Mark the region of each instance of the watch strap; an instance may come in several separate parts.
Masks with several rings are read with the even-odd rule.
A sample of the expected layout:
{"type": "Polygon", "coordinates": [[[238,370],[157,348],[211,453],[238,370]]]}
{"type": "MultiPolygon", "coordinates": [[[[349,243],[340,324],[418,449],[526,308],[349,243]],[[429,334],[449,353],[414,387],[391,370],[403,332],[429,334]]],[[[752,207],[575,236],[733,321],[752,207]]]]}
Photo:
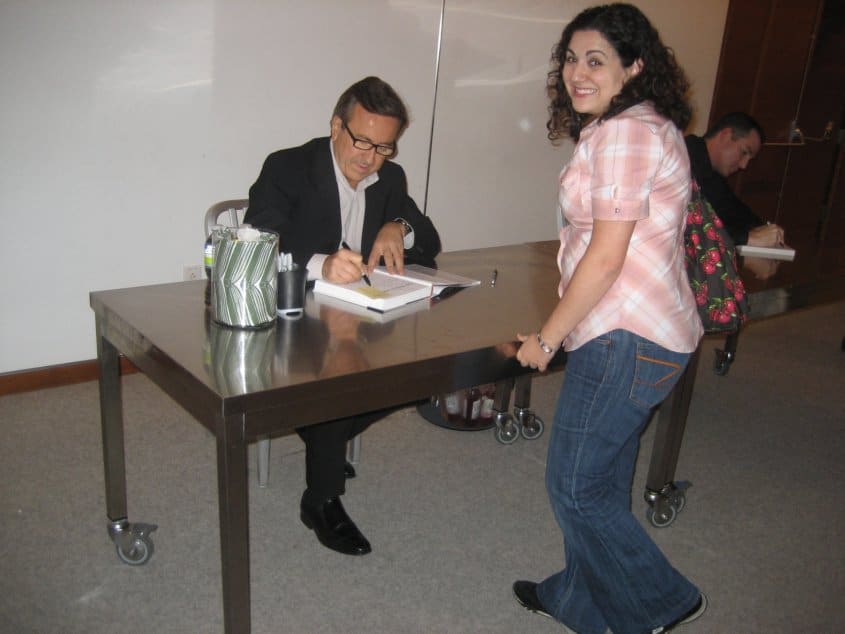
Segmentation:
{"type": "Polygon", "coordinates": [[[393,219],[393,222],[396,222],[402,224],[404,228],[405,236],[409,235],[413,230],[412,226],[404,218],[398,217],[393,219]]]}

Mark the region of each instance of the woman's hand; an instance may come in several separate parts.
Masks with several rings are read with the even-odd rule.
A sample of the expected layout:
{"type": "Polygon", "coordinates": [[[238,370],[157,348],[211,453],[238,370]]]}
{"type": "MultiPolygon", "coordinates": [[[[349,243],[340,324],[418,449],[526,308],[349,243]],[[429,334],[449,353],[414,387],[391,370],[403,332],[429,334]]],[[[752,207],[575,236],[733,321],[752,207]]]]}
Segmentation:
{"type": "Polygon", "coordinates": [[[552,345],[553,351],[550,353],[545,352],[540,346],[538,337],[538,333],[534,332],[527,335],[517,333],[517,338],[522,344],[517,352],[517,359],[523,367],[528,367],[544,372],[547,368],[549,363],[554,356],[554,352],[557,348],[552,345]]]}
{"type": "Polygon", "coordinates": [[[552,313],[540,329],[539,333],[549,352],[544,351],[538,339],[538,332],[516,335],[522,343],[516,357],[523,367],[529,367],[544,371],[560,346],[573,330],[592,310],[619,276],[627,254],[627,250],[636,221],[611,221],[595,220],[591,239],[584,255],[578,263],[566,289],[552,313]]]}

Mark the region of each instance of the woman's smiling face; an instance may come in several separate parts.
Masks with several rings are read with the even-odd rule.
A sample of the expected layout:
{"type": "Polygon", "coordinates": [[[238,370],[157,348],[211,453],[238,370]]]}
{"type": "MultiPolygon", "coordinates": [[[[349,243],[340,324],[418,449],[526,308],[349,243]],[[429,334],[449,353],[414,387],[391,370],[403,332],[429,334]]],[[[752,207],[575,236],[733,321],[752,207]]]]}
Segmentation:
{"type": "Polygon", "coordinates": [[[574,32],[570,41],[562,71],[562,79],[577,113],[599,116],[607,111],[613,97],[619,94],[626,82],[640,72],[643,63],[638,59],[627,68],[623,67],[621,60],[616,51],[600,32],[592,30],[574,32]]]}

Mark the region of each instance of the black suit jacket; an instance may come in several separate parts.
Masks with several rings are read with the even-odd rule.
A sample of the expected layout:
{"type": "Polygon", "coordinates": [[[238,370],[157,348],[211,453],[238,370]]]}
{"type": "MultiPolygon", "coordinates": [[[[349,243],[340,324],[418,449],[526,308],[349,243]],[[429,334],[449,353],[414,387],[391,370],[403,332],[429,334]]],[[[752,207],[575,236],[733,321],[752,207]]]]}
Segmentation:
{"type": "MultiPolygon", "coordinates": [[[[295,262],[304,267],[315,253],[331,254],[337,251],[341,238],[340,204],[328,137],[315,138],[301,146],[278,151],[267,157],[258,178],[249,191],[249,205],[244,221],[256,227],[273,230],[279,234],[280,250],[292,254],[295,262]]],[[[407,192],[406,178],[401,166],[386,160],[378,173],[379,180],[366,189],[366,206],[362,234],[362,256],[367,260],[378,232],[382,226],[398,217],[405,219],[414,229],[414,248],[406,252],[406,263],[415,261],[431,265],[441,248],[439,236],[430,219],[423,215],[407,192]]]]}
{"type": "Polygon", "coordinates": [[[735,244],[742,245],[747,243],[749,230],[765,223],[751,209],[735,195],[728,182],[724,177],[713,169],[704,139],[694,135],[690,135],[685,138],[691,165],[692,176],[697,182],[705,199],[712,205],[714,210],[722,221],[735,244]]]}

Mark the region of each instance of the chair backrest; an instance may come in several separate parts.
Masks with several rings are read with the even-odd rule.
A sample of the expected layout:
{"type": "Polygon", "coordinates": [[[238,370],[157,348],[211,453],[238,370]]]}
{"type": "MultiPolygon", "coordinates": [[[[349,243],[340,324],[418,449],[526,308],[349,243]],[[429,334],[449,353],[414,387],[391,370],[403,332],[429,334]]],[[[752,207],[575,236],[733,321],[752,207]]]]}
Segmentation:
{"type": "Polygon", "coordinates": [[[241,225],[249,203],[249,199],[234,199],[219,202],[213,205],[206,211],[204,221],[205,236],[210,235],[213,225],[222,225],[236,227],[241,225]]]}

